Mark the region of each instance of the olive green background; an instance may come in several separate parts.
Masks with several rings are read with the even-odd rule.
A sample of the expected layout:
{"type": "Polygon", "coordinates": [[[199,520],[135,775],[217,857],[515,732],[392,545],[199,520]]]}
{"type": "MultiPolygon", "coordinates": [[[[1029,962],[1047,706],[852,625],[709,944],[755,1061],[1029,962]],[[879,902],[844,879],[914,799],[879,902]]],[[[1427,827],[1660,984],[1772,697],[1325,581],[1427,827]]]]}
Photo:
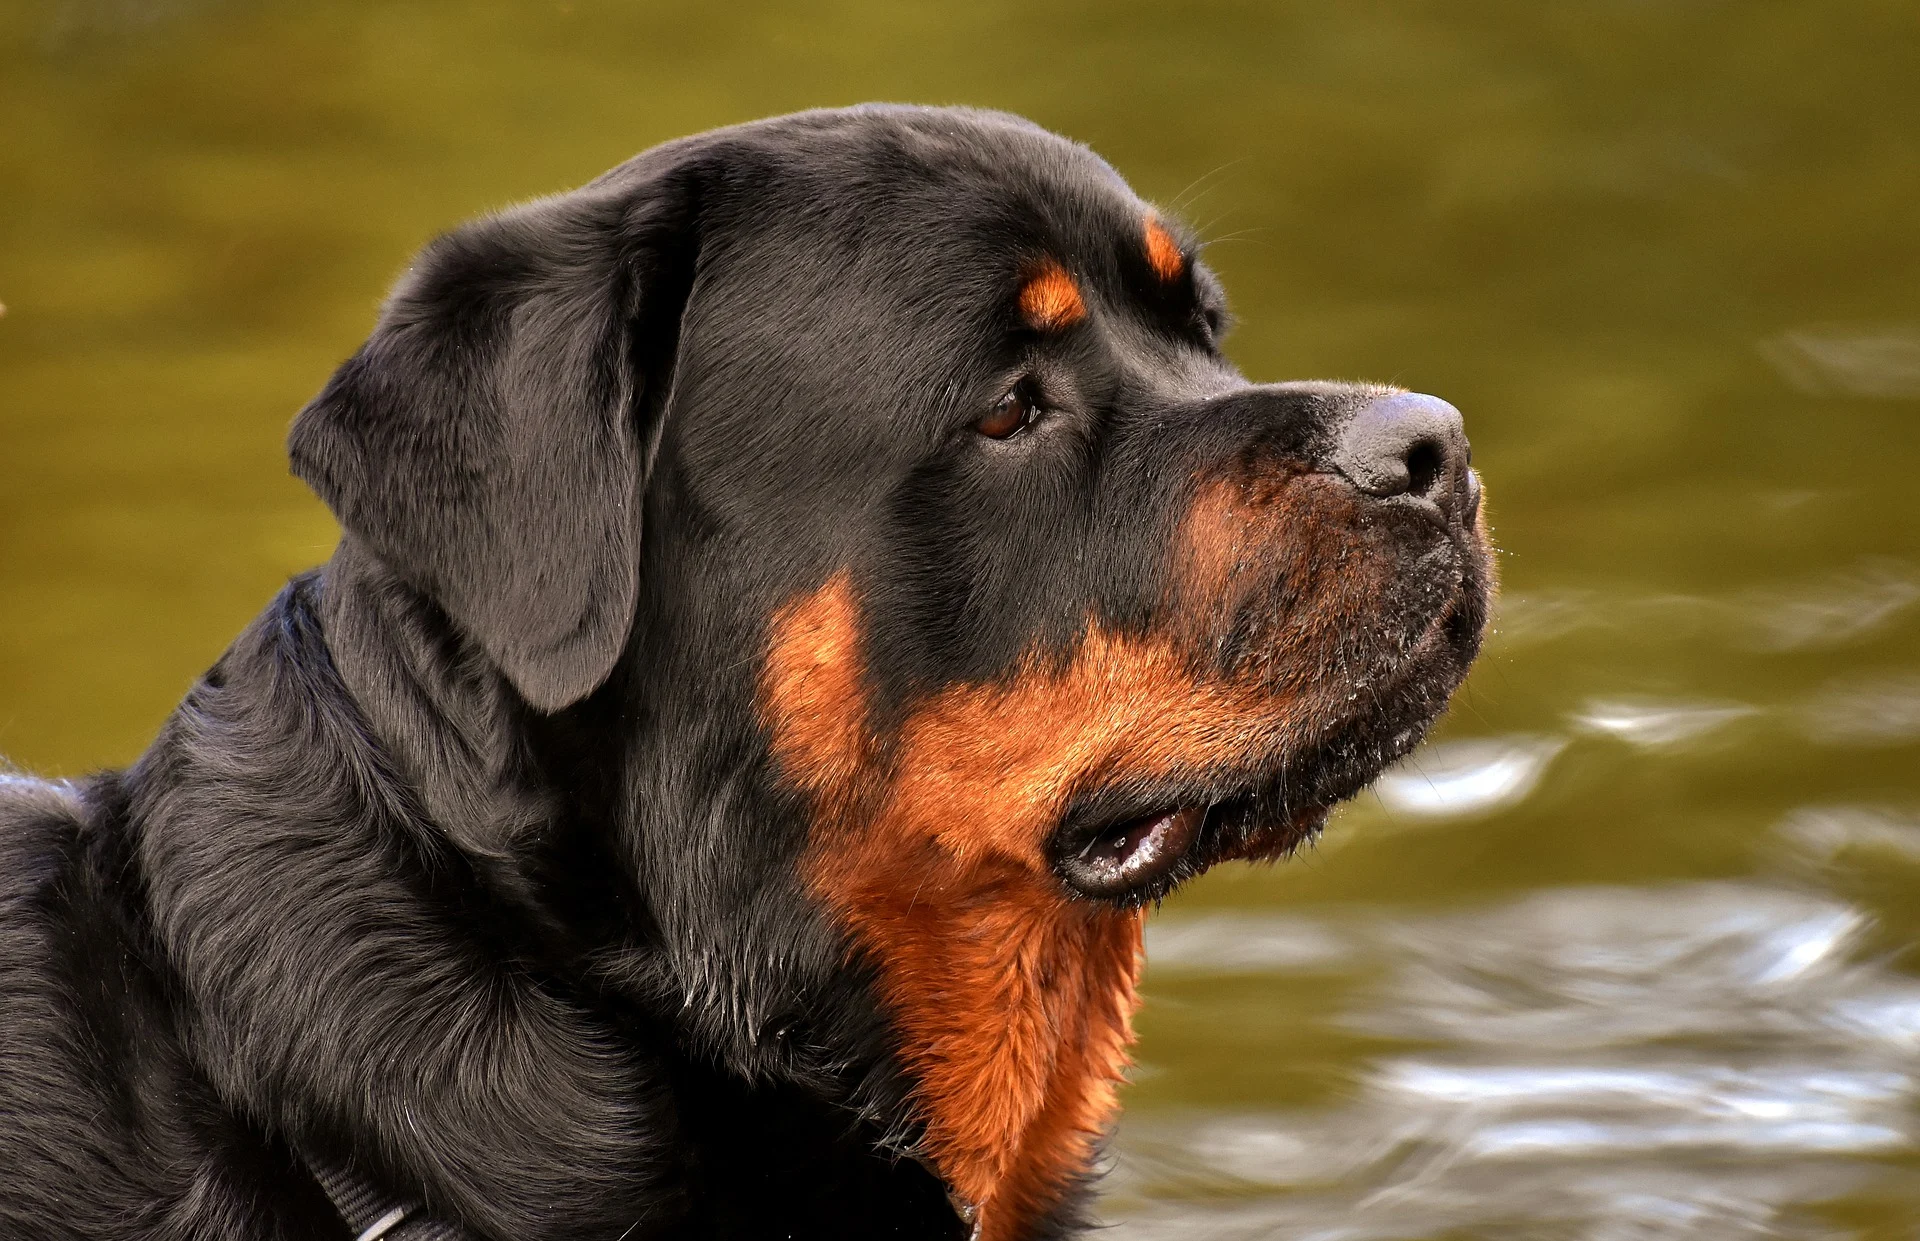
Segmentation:
{"type": "Polygon", "coordinates": [[[342,3],[337,0],[17,0],[0,13],[0,752],[24,769],[66,775],[132,759],[191,681],[289,574],[326,556],[334,524],[284,467],[286,421],[365,334],[385,286],[432,233],[472,214],[578,183],[655,141],[769,113],[878,98],[1013,109],[1095,147],[1146,195],[1199,226],[1239,318],[1228,350],[1252,378],[1369,377],[1443,395],[1465,410],[1503,559],[1499,629],[1433,750],[1340,816],[1319,850],[1278,867],[1221,871],[1171,902],[1156,926],[1139,1066],[1107,1212],[1127,1236],[1578,1237],[1912,1236],[1920,993],[1909,971],[1920,903],[1920,8],[1912,4],[1595,0],[1589,3],[937,4],[342,3]]]}

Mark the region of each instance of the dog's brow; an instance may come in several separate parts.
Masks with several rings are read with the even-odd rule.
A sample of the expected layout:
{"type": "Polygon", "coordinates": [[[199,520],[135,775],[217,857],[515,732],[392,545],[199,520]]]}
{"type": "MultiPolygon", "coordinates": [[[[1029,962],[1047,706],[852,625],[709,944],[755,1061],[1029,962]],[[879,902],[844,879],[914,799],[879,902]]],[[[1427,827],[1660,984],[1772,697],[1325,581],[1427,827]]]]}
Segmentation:
{"type": "Polygon", "coordinates": [[[1185,268],[1185,258],[1176,240],[1154,215],[1148,214],[1144,224],[1144,244],[1147,260],[1154,273],[1164,282],[1171,282],[1179,278],[1185,268]]]}
{"type": "Polygon", "coordinates": [[[1087,310],[1078,285],[1070,274],[1055,260],[1046,259],[1034,266],[1022,286],[1019,296],[1019,308],[1028,325],[1040,331],[1056,331],[1070,327],[1086,318],[1087,310]]]}

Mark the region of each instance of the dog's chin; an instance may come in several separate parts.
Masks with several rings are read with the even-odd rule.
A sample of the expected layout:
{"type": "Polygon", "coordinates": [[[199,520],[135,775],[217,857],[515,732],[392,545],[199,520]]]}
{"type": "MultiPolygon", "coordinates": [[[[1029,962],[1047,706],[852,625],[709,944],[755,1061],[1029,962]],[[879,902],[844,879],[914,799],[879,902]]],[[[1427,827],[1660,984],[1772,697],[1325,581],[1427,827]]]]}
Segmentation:
{"type": "Polygon", "coordinates": [[[1363,709],[1334,721],[1319,734],[1278,754],[1251,755],[1229,770],[1194,771],[1146,783],[1104,787],[1078,800],[1052,835],[1048,850],[1056,874],[1074,896],[1130,908],[1161,900],[1182,883],[1227,860],[1281,860],[1316,838],[1335,805],[1352,797],[1416,747],[1443,711],[1479,647],[1485,607],[1476,592],[1465,591],[1426,628],[1397,671],[1363,709]]]}

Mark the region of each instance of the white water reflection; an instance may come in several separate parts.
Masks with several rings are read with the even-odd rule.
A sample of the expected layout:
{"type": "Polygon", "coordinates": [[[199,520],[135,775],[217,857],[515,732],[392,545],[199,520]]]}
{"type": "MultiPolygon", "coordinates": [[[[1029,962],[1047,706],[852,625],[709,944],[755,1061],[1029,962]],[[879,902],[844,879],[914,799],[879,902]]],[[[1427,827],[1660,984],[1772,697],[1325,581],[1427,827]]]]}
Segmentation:
{"type": "Polygon", "coordinates": [[[1869,851],[1910,863],[1920,863],[1920,817],[1882,807],[1843,805],[1798,807],[1777,826],[1779,835],[1803,853],[1821,862],[1831,861],[1852,850],[1869,851]]]}
{"type": "Polygon", "coordinates": [[[1725,702],[1704,703],[1643,698],[1591,700],[1572,720],[1582,730],[1609,735],[1643,748],[1665,748],[1693,740],[1738,720],[1757,714],[1759,709],[1746,704],[1725,702]]]}
{"type": "Polygon", "coordinates": [[[1390,812],[1421,817],[1449,817],[1491,813],[1518,803],[1533,791],[1551,760],[1565,747],[1565,740],[1549,737],[1513,736],[1427,745],[1382,775],[1371,787],[1390,812]]]}
{"type": "Polygon", "coordinates": [[[1463,1235],[1593,1239],[1838,1237],[1806,1207],[1857,1190],[1920,1206],[1920,1188],[1884,1161],[1915,1151],[1920,1062],[1920,983],[1860,955],[1867,915],[1829,896],[1761,884],[1732,882],[1657,887],[1548,890],[1486,910],[1424,918],[1344,911],[1323,918],[1216,915],[1155,928],[1149,942],[1150,982],[1207,970],[1242,936],[1261,943],[1292,929],[1361,976],[1380,968],[1387,980],[1334,1021],[1358,1032],[1418,1045],[1379,1056],[1363,1069],[1351,1102],[1297,1113],[1128,1113],[1107,1213],[1122,1241],[1168,1238],[1434,1238],[1463,1235]]]}

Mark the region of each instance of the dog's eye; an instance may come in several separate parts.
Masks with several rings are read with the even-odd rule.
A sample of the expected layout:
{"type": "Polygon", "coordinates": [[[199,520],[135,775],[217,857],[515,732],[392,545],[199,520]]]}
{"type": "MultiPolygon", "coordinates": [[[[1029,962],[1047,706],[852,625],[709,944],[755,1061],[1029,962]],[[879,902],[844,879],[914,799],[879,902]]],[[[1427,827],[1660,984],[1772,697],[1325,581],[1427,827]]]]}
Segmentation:
{"type": "Polygon", "coordinates": [[[1029,427],[1039,415],[1040,407],[1026,383],[1017,385],[997,402],[993,411],[974,424],[974,429],[987,437],[999,440],[1008,439],[1029,427]]]}

